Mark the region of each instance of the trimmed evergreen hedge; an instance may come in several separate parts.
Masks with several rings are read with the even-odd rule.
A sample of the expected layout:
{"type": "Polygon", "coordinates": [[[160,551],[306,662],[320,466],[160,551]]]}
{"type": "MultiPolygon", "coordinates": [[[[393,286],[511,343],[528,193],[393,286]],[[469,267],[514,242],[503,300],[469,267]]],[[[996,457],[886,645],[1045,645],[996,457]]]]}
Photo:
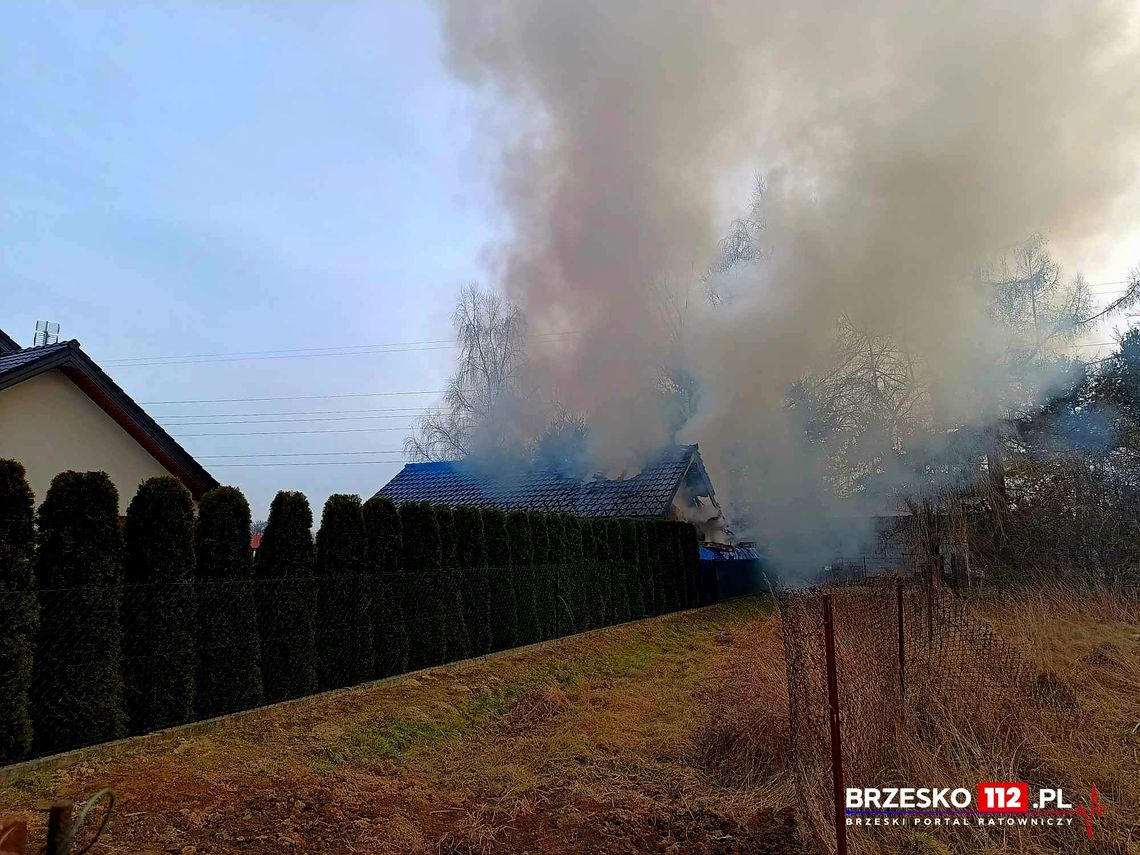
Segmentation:
{"type": "Polygon", "coordinates": [[[687,523],[683,523],[681,542],[685,578],[686,606],[691,609],[702,605],[701,600],[699,579],[700,575],[700,537],[696,527],[687,523]]]}
{"type": "Polygon", "coordinates": [[[533,644],[541,639],[537,615],[534,545],[529,512],[515,511],[507,514],[508,533],[511,547],[511,573],[515,594],[518,624],[518,645],[533,644]]]}
{"type": "Polygon", "coordinates": [[[255,564],[255,576],[262,582],[259,609],[259,629],[261,634],[262,670],[265,700],[274,702],[313,693],[317,688],[315,629],[316,592],[313,583],[315,553],[312,535],[312,512],[306,495],[293,491],[281,491],[274,498],[255,564]]]}
{"type": "Polygon", "coordinates": [[[407,587],[402,564],[402,527],[399,512],[393,503],[385,497],[375,496],[363,504],[363,515],[366,537],[366,563],[368,572],[374,577],[372,604],[372,624],[376,659],[374,676],[384,677],[406,671],[409,655],[409,637],[404,614],[404,603],[407,587]]]}
{"type": "Polygon", "coordinates": [[[128,506],[124,531],[124,577],[126,584],[122,603],[124,700],[130,732],[143,733],[192,720],[195,708],[196,637],[193,531],[195,510],[193,500],[183,483],[169,475],[144,480],[128,506]]]}
{"type": "Polygon", "coordinates": [[[548,556],[552,578],[548,594],[545,624],[547,628],[548,637],[557,638],[567,633],[569,624],[566,618],[566,585],[565,578],[567,565],[571,559],[568,552],[565,520],[562,514],[555,513],[544,514],[548,539],[548,556]]]}
{"type": "Polygon", "coordinates": [[[564,613],[566,621],[562,631],[564,635],[580,632],[589,627],[589,599],[586,589],[588,577],[588,563],[587,550],[591,555],[593,551],[592,541],[587,548],[584,536],[584,527],[580,518],[570,514],[562,514],[566,547],[566,562],[563,566],[561,574],[564,608],[560,615],[564,613]]]}
{"type": "Polygon", "coordinates": [[[537,636],[539,640],[550,638],[552,633],[552,624],[550,618],[553,603],[552,596],[555,571],[553,566],[556,559],[552,558],[548,514],[537,512],[529,512],[529,520],[533,551],[533,559],[537,636]]]}
{"type": "Polygon", "coordinates": [[[251,512],[244,495],[234,487],[218,487],[206,493],[200,504],[195,532],[196,582],[198,609],[196,702],[198,717],[207,718],[259,705],[263,698],[260,664],[260,645],[252,581],[253,565],[250,537],[251,512]]]}
{"type": "Polygon", "coordinates": [[[446,640],[442,613],[438,606],[442,559],[442,551],[439,525],[434,508],[428,503],[416,502],[399,505],[401,524],[406,585],[405,594],[405,616],[409,634],[409,668],[414,669],[432,666],[444,661],[446,653],[446,640]]]}
{"type": "Polygon", "coordinates": [[[338,688],[371,679],[375,668],[371,619],[371,587],[364,584],[366,564],[366,541],[361,500],[357,495],[335,494],[328,497],[322,512],[321,525],[316,537],[317,604],[315,630],[318,686],[322,689],[338,688]]]}
{"type": "Polygon", "coordinates": [[[629,621],[631,616],[628,592],[628,575],[624,557],[624,541],[621,521],[616,518],[607,518],[604,523],[605,541],[608,553],[607,558],[610,579],[609,602],[609,617],[611,623],[620,623],[629,621]]]}
{"type": "Polygon", "coordinates": [[[636,521],[632,519],[626,518],[618,521],[621,540],[621,557],[625,571],[626,591],[629,612],[631,619],[640,619],[646,615],[642,574],[639,552],[639,543],[640,539],[636,521]]]}
{"type": "Polygon", "coordinates": [[[491,625],[490,587],[487,572],[488,562],[482,515],[478,509],[468,506],[460,506],[453,511],[456,536],[456,547],[465,624],[468,631],[471,654],[482,655],[492,650],[493,640],[491,625]]]}
{"type": "Polygon", "coordinates": [[[499,650],[517,646],[519,638],[518,614],[512,569],[512,546],[509,535],[506,514],[498,509],[486,509],[482,511],[484,533],[487,555],[490,593],[491,625],[493,640],[493,649],[499,650]]]}
{"type": "Polygon", "coordinates": [[[661,614],[661,607],[655,567],[657,552],[655,548],[655,542],[651,535],[652,522],[641,520],[636,520],[635,525],[638,531],[639,556],[641,571],[641,580],[646,616],[655,616],[661,614]]]}
{"type": "Polygon", "coordinates": [[[55,476],[37,515],[38,545],[36,557],[36,580],[40,593],[41,616],[33,674],[32,702],[35,749],[46,753],[115,739],[125,735],[121,657],[120,605],[123,551],[117,490],[106,473],[68,471],[55,476]]]}
{"type": "Polygon", "coordinates": [[[460,569],[455,514],[451,507],[437,506],[435,510],[440,529],[442,552],[442,570],[437,601],[443,614],[446,650],[444,661],[452,661],[468,658],[471,654],[471,646],[464,613],[460,579],[460,569]]]}
{"type": "Polygon", "coordinates": [[[24,466],[15,461],[0,458],[0,765],[20,760],[31,750],[33,732],[28,693],[31,689],[35,638],[39,623],[39,606],[35,592],[34,555],[35,538],[33,494],[27,482],[24,466]]]}

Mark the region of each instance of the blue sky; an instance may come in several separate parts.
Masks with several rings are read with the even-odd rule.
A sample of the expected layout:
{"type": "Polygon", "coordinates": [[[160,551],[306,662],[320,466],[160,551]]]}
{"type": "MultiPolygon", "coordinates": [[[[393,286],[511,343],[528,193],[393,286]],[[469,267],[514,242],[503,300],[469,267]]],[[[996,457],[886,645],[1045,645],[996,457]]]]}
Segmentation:
{"type": "MultiPolygon", "coordinates": [[[[448,338],[448,313],[459,285],[479,276],[478,261],[497,221],[473,130],[479,104],[443,67],[435,10],[413,3],[6,4],[0,40],[0,327],[27,345],[37,319],[56,320],[140,402],[346,394],[440,389],[453,353],[439,349],[402,353],[136,366],[112,364],[122,358],[327,347],[448,338]]],[[[279,487],[307,491],[317,513],[329,492],[373,493],[400,465],[223,467],[224,462],[268,463],[282,458],[219,458],[214,455],[399,449],[412,412],[432,396],[404,396],[146,406],[173,434],[352,429],[343,433],[179,438],[222,481],[243,487],[259,517],[279,487]],[[341,421],[185,426],[213,414],[260,421],[254,414],[349,410],[389,410],[358,421],[330,412],[341,421]]]]}

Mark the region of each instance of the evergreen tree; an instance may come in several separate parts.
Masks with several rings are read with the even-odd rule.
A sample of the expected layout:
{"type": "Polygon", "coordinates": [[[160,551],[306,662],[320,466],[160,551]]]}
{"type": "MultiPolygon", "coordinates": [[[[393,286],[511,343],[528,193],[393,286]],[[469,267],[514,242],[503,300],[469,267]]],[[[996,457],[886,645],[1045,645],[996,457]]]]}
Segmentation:
{"type": "Polygon", "coordinates": [[[582,549],[581,574],[579,584],[579,606],[583,615],[582,630],[594,629],[600,625],[599,612],[601,605],[599,586],[600,571],[598,534],[597,530],[596,519],[591,517],[583,517],[578,520],[582,549]]]}
{"type": "Polygon", "coordinates": [[[406,582],[405,614],[410,640],[409,667],[415,669],[433,666],[445,661],[446,651],[443,606],[440,595],[442,570],[442,550],[439,524],[434,508],[427,502],[405,503],[399,507],[403,537],[403,560],[406,582]]]}
{"type": "Polygon", "coordinates": [[[533,549],[534,554],[533,559],[535,586],[536,615],[538,639],[543,640],[550,637],[552,623],[550,617],[553,604],[553,574],[551,570],[550,537],[548,520],[549,514],[531,511],[529,518],[533,549]]]}
{"type": "Polygon", "coordinates": [[[587,549],[592,553],[592,541],[586,546],[581,518],[571,514],[563,514],[567,560],[562,578],[565,584],[560,587],[565,605],[566,625],[563,634],[571,634],[580,632],[589,627],[588,597],[586,593],[586,585],[590,564],[587,554],[587,549]]]}
{"type": "Polygon", "coordinates": [[[196,701],[198,718],[208,718],[259,705],[263,699],[260,665],[260,645],[252,577],[253,567],[250,540],[251,518],[249,506],[243,494],[234,487],[220,487],[207,492],[201,501],[195,535],[195,585],[197,593],[197,662],[196,701]]]}
{"type": "Polygon", "coordinates": [[[643,573],[639,553],[640,537],[637,521],[627,518],[619,521],[622,547],[621,554],[626,584],[629,614],[632,619],[639,619],[647,615],[644,596],[643,573]]]}
{"type": "Polygon", "coordinates": [[[41,618],[33,671],[32,704],[35,748],[46,753],[116,739],[125,734],[121,664],[120,606],[123,569],[118,493],[106,472],[65,472],[55,476],[37,515],[36,583],[40,591],[41,618]]]}
{"type": "Polygon", "coordinates": [[[400,515],[395,505],[387,497],[375,496],[364,504],[363,513],[366,536],[366,558],[367,570],[373,577],[371,604],[376,660],[375,677],[384,677],[404,672],[407,668],[409,655],[409,638],[404,611],[406,584],[402,567],[402,528],[400,515]]]}
{"type": "Polygon", "coordinates": [[[357,495],[335,494],[328,497],[322,512],[321,525],[316,538],[316,559],[317,609],[315,629],[318,685],[321,689],[337,688],[362,682],[371,678],[376,668],[371,621],[371,579],[366,576],[366,540],[361,499],[357,495]]]}
{"type": "Polygon", "coordinates": [[[695,608],[702,605],[701,601],[699,580],[700,572],[700,539],[698,531],[694,525],[683,523],[681,543],[684,571],[686,604],[688,608],[695,608]]]}
{"type": "Polygon", "coordinates": [[[533,535],[531,530],[529,513],[524,511],[515,511],[508,514],[508,532],[511,546],[512,570],[518,620],[518,644],[529,644],[541,640],[541,635],[538,627],[533,535]]]}
{"type": "Polygon", "coordinates": [[[677,610],[677,598],[676,569],[677,555],[673,535],[673,528],[667,520],[654,520],[650,532],[653,543],[653,552],[656,560],[653,569],[654,586],[657,590],[657,599],[660,614],[677,610]]]}
{"type": "Polygon", "coordinates": [[[568,624],[565,607],[567,567],[568,563],[567,552],[565,516],[559,513],[546,514],[546,524],[548,536],[548,552],[550,579],[550,609],[548,613],[548,637],[557,638],[568,632],[568,624]]]}
{"type": "Polygon", "coordinates": [[[609,552],[607,562],[610,580],[610,604],[609,623],[621,623],[630,620],[630,608],[627,567],[624,560],[624,538],[622,521],[615,518],[608,518],[605,522],[605,538],[609,552]]]}
{"type": "Polygon", "coordinates": [[[518,615],[512,568],[512,546],[509,535],[506,514],[498,509],[487,509],[482,511],[484,532],[487,554],[490,589],[491,628],[493,639],[493,649],[500,650],[516,646],[519,642],[518,615]]]}
{"type": "Polygon", "coordinates": [[[464,613],[460,577],[461,572],[458,551],[458,537],[456,529],[455,512],[448,506],[437,506],[435,509],[441,532],[442,564],[440,603],[443,613],[446,642],[446,661],[457,661],[471,656],[471,645],[464,613]]]}
{"type": "Polygon", "coordinates": [[[255,573],[260,587],[259,620],[263,685],[266,701],[273,702],[308,695],[317,690],[315,627],[316,592],[314,585],[315,552],[312,535],[312,512],[307,497],[299,492],[281,491],[274,498],[255,562],[255,573]]]}
{"type": "Polygon", "coordinates": [[[24,467],[15,461],[0,458],[0,766],[23,759],[32,747],[32,720],[29,706],[35,638],[39,623],[39,605],[36,598],[34,570],[34,498],[26,479],[24,467]]]}
{"type": "Polygon", "coordinates": [[[195,708],[196,634],[196,603],[194,593],[193,500],[183,484],[171,476],[161,476],[144,480],[128,507],[124,533],[125,550],[124,569],[125,586],[122,612],[124,697],[129,729],[135,733],[143,733],[192,720],[195,708]]]}
{"type": "Polygon", "coordinates": [[[465,624],[467,628],[472,655],[484,655],[492,649],[493,641],[491,626],[490,588],[487,572],[488,563],[482,516],[478,509],[468,506],[459,506],[454,512],[457,550],[465,624]]]}
{"type": "Polygon", "coordinates": [[[639,519],[636,523],[639,535],[639,551],[643,590],[643,597],[646,604],[646,616],[654,616],[662,613],[663,606],[660,598],[662,593],[657,583],[657,553],[655,541],[652,535],[653,522],[639,519]]]}

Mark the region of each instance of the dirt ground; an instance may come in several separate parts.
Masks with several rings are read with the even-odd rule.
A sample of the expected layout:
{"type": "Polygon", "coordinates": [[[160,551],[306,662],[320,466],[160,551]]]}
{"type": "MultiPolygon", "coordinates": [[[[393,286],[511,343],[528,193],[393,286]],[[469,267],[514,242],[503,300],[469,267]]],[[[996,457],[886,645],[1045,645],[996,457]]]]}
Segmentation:
{"type": "MultiPolygon", "coordinates": [[[[31,771],[0,787],[0,810],[31,810],[45,797],[62,796],[80,800],[104,786],[117,795],[112,819],[94,852],[580,853],[809,853],[793,812],[789,785],[738,787],[703,761],[699,733],[711,714],[708,687],[729,672],[738,641],[760,639],[779,662],[773,618],[763,601],[749,600],[638,623],[249,714],[186,733],[153,737],[113,750],[94,751],[55,771],[31,771]]],[[[37,840],[42,839],[42,814],[34,813],[37,840]]]]}

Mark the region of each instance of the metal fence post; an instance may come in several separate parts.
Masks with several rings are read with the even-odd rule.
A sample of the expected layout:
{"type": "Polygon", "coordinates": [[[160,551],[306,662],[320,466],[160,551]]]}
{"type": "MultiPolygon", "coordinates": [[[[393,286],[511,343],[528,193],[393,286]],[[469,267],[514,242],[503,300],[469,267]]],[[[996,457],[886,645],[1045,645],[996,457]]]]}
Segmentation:
{"type": "Polygon", "coordinates": [[[903,582],[899,579],[896,589],[897,612],[898,656],[899,677],[900,697],[905,715],[906,686],[905,671],[905,636],[904,613],[903,582]]]}
{"type": "Polygon", "coordinates": [[[67,855],[70,848],[70,841],[69,828],[73,805],[71,801],[58,801],[51,804],[49,811],[45,855],[67,855]]]}
{"type": "Polygon", "coordinates": [[[824,594],[822,598],[824,627],[824,634],[829,710],[831,759],[834,807],[834,815],[837,855],[847,855],[846,828],[844,810],[844,793],[840,713],[833,619],[832,598],[830,594],[824,594]]]}

